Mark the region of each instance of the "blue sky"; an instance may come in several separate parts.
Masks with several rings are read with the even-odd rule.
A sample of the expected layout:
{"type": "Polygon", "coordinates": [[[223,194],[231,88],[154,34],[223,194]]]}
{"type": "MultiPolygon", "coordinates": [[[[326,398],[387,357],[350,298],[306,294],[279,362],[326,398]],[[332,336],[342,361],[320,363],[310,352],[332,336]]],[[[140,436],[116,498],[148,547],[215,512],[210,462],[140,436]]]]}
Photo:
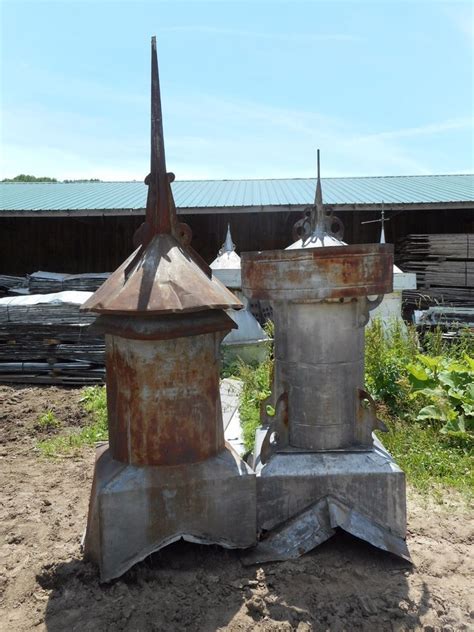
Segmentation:
{"type": "Polygon", "coordinates": [[[473,4],[469,2],[338,2],[269,1],[235,2],[127,1],[29,2],[2,0],[1,5],[1,105],[2,113],[0,178],[25,173],[61,178],[96,177],[109,180],[144,179],[149,164],[149,74],[151,34],[157,36],[168,169],[181,179],[310,177],[315,173],[315,147],[321,147],[323,176],[337,176],[460,173],[474,171],[473,130],[473,4]]]}

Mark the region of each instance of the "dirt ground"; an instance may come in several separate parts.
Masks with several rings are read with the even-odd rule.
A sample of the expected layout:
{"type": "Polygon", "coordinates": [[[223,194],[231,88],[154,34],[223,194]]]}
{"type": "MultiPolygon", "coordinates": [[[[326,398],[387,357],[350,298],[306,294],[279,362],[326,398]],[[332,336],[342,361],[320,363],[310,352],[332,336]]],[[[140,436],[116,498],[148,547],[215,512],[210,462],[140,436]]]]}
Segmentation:
{"type": "Polygon", "coordinates": [[[176,630],[339,631],[423,630],[427,631],[474,630],[473,569],[473,520],[463,500],[448,494],[443,505],[422,499],[411,491],[409,495],[409,545],[414,561],[414,567],[342,533],[299,560],[248,568],[241,566],[237,552],[179,542],[145,560],[113,583],[100,586],[95,568],[81,560],[80,541],[84,530],[93,465],[93,448],[85,449],[82,457],[45,460],[34,449],[40,435],[34,426],[40,414],[51,408],[67,427],[83,423],[85,417],[79,406],[80,390],[45,387],[0,387],[0,474],[2,485],[0,504],[0,629],[13,632],[30,630],[71,631],[171,631],[176,630]]]}

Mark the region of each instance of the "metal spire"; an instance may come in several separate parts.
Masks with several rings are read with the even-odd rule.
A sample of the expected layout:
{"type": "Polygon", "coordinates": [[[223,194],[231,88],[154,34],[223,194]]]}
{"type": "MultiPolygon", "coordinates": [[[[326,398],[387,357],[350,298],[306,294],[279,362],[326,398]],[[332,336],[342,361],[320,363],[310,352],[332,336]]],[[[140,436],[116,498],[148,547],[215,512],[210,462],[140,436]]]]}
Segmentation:
{"type": "Polygon", "coordinates": [[[317,148],[317,181],[315,197],[315,202],[313,210],[311,214],[311,232],[314,234],[318,229],[323,232],[325,232],[324,209],[322,194],[322,190],[320,174],[320,150],[317,148]]]}
{"type": "Polygon", "coordinates": [[[329,207],[325,207],[323,203],[322,188],[320,170],[320,150],[317,148],[317,180],[314,204],[306,209],[303,218],[299,220],[294,224],[293,231],[293,237],[298,240],[288,248],[302,248],[324,246],[345,245],[342,241],[343,235],[343,225],[339,218],[333,216],[332,211],[329,207]]]}
{"type": "Polygon", "coordinates": [[[145,229],[142,236],[142,242],[145,246],[156,234],[161,233],[172,234],[175,220],[172,216],[174,212],[174,205],[171,199],[169,183],[174,179],[174,174],[167,174],[165,156],[163,128],[160,89],[156,42],[157,37],[153,36],[151,42],[151,140],[150,173],[144,181],[149,186],[147,200],[145,229]]]}
{"type": "Polygon", "coordinates": [[[228,252],[233,252],[235,249],[235,244],[233,243],[230,228],[230,223],[228,223],[227,231],[225,241],[223,245],[219,254],[222,254],[228,252]]]}
{"type": "Polygon", "coordinates": [[[385,236],[385,232],[384,228],[385,220],[384,203],[382,200],[381,219],[381,232],[380,241],[381,245],[386,243],[385,236]]]}

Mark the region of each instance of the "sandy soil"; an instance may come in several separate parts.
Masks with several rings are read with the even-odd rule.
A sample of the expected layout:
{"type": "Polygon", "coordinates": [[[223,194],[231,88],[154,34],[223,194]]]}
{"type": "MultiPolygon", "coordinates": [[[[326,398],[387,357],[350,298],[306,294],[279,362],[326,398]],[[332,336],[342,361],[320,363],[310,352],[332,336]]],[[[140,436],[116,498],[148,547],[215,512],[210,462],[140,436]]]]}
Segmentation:
{"type": "Polygon", "coordinates": [[[51,408],[66,426],[82,424],[85,418],[79,407],[80,391],[71,389],[0,386],[0,475],[2,482],[0,513],[0,617],[2,630],[101,631],[240,630],[355,631],[423,630],[428,631],[474,630],[474,606],[470,581],[473,575],[473,519],[462,500],[448,494],[443,506],[425,501],[410,492],[409,544],[414,561],[414,567],[342,533],[300,560],[249,568],[242,567],[236,552],[179,542],[152,556],[110,585],[99,585],[96,569],[81,560],[80,541],[84,529],[93,464],[93,449],[86,449],[81,457],[45,460],[34,451],[39,435],[34,426],[39,414],[51,408]]]}

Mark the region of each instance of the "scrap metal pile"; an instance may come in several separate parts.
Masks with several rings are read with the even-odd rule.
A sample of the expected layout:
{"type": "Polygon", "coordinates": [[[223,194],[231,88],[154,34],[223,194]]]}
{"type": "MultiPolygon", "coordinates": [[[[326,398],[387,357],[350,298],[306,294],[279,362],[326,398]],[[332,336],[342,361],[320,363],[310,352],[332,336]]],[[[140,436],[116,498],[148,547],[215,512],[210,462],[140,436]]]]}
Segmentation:
{"type": "Polygon", "coordinates": [[[364,331],[369,312],[392,287],[393,252],[390,245],[347,246],[340,241],[340,222],[324,212],[319,177],[315,205],[297,228],[300,241],[288,250],[242,254],[242,286],[246,296],[271,301],[275,318],[275,367],[271,403],[276,415],[261,415],[265,426],[257,437],[252,469],[224,441],[219,384],[219,343],[236,324],[225,312],[243,307],[239,300],[213,276],[210,269],[190,247],[190,229],[177,220],[170,184],[174,176],[166,171],[155,37],[152,41],[151,170],[145,181],[148,186],[146,220],[136,235],[137,249],[83,306],[99,314],[96,325],[105,332],[106,347],[109,444],[98,448],[84,547],[86,558],[98,564],[103,582],[117,577],[146,556],[178,539],[244,549],[244,563],[295,558],[331,536],[337,526],[387,551],[406,557],[405,477],[371,432],[383,425],[376,419],[373,401],[363,389],[364,331]]]}

